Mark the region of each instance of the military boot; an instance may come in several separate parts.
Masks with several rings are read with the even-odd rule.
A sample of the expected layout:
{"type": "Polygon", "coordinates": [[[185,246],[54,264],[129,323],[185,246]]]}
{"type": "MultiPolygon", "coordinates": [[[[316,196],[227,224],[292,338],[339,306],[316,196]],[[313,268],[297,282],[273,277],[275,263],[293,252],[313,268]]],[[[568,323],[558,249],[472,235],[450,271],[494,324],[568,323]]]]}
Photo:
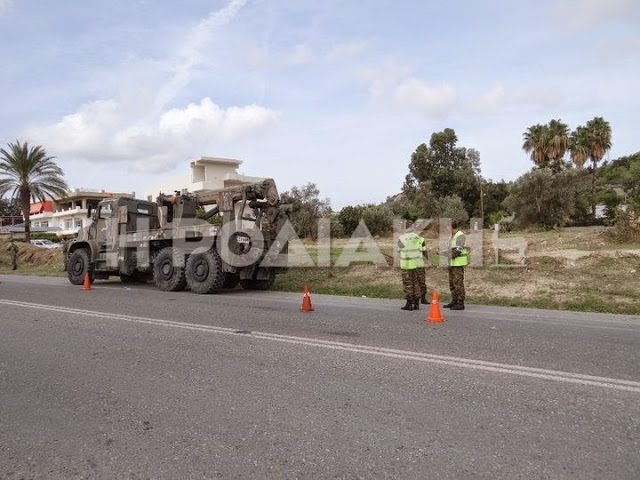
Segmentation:
{"type": "Polygon", "coordinates": [[[420,303],[425,304],[430,304],[429,300],[426,298],[426,294],[423,294],[421,298],[420,299],[420,303]]]}
{"type": "Polygon", "coordinates": [[[419,310],[420,308],[420,299],[417,297],[416,296],[413,300],[413,309],[415,310],[419,310]]]}
{"type": "Polygon", "coordinates": [[[411,298],[407,298],[406,303],[403,307],[401,307],[402,310],[411,311],[415,310],[414,309],[414,303],[412,299],[411,298]]]}
{"type": "Polygon", "coordinates": [[[464,302],[460,301],[459,301],[455,303],[449,308],[452,310],[463,310],[465,309],[464,302]]]}
{"type": "Polygon", "coordinates": [[[454,298],[452,298],[450,302],[442,306],[442,308],[450,308],[454,306],[454,305],[459,302],[454,298]]]}

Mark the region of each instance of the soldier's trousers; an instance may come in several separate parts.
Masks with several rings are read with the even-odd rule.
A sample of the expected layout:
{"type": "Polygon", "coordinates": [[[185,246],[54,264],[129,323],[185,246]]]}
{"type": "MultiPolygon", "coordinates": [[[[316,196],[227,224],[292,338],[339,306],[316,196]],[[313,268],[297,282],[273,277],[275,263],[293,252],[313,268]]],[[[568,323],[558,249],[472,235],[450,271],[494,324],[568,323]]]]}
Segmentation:
{"type": "Polygon", "coordinates": [[[464,303],[465,299],[464,274],[464,267],[459,266],[455,267],[450,266],[448,271],[449,273],[449,284],[451,293],[452,301],[453,303],[459,302],[464,303]]]}
{"type": "Polygon", "coordinates": [[[416,269],[416,273],[420,290],[420,297],[425,296],[427,292],[426,281],[426,271],[425,267],[421,267],[416,269]]]}
{"type": "Polygon", "coordinates": [[[419,299],[421,295],[421,291],[419,282],[417,269],[413,269],[409,270],[402,270],[402,277],[403,289],[406,299],[411,300],[415,299],[419,299]]]}

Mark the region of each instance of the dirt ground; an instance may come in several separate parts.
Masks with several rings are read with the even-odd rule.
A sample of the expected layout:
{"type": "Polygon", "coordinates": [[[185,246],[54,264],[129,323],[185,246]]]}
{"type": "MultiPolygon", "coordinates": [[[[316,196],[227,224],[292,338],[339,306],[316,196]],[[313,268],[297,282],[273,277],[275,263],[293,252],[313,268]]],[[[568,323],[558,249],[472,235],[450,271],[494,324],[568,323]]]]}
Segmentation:
{"type": "MultiPolygon", "coordinates": [[[[468,303],[491,304],[574,310],[640,314],[640,244],[624,244],[613,241],[607,227],[576,227],[544,232],[499,233],[499,246],[521,247],[521,250],[495,249],[494,231],[484,230],[481,261],[476,257],[476,266],[467,267],[465,283],[468,303]]],[[[400,270],[391,266],[355,265],[344,271],[336,270],[332,279],[342,283],[345,291],[348,285],[358,285],[360,290],[375,296],[375,289],[383,284],[397,287],[393,295],[400,296],[400,270]]],[[[437,290],[444,299],[448,298],[448,274],[446,268],[427,265],[427,285],[430,290],[437,290]]],[[[392,238],[375,239],[378,247],[387,254],[393,254],[392,238]]],[[[436,234],[427,237],[427,246],[430,253],[440,250],[436,234]]],[[[333,243],[333,247],[343,247],[349,240],[338,240],[333,243]]],[[[319,293],[323,292],[326,283],[316,281],[319,285],[319,293]]]]}

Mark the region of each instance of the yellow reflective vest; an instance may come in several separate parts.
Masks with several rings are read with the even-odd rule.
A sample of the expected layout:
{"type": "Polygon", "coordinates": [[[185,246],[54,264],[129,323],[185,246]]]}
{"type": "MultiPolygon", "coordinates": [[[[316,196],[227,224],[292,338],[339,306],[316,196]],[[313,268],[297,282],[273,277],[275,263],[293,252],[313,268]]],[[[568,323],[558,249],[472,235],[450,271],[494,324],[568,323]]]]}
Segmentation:
{"type": "Polygon", "coordinates": [[[403,270],[410,270],[423,267],[425,266],[423,257],[424,239],[415,233],[411,232],[399,236],[400,264],[400,268],[403,270]]]}
{"type": "Polygon", "coordinates": [[[449,265],[456,267],[461,266],[463,267],[469,264],[469,253],[468,249],[465,245],[465,240],[463,232],[459,229],[451,238],[450,244],[451,252],[455,250],[459,250],[460,255],[454,258],[453,255],[450,258],[449,265]],[[462,247],[458,246],[459,237],[463,236],[462,243],[462,247]]]}

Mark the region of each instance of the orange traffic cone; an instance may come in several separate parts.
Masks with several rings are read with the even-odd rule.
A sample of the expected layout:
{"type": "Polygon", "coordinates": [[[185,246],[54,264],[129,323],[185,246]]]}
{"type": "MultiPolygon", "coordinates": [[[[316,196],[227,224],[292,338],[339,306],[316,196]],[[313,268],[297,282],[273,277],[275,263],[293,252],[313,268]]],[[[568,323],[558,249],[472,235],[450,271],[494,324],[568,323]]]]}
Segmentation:
{"type": "Polygon", "coordinates": [[[91,290],[91,283],[89,274],[88,271],[85,275],[84,281],[83,285],[82,290],[91,290]]]}
{"type": "Polygon", "coordinates": [[[434,290],[432,294],[431,306],[429,314],[425,320],[425,321],[435,323],[441,323],[445,321],[445,319],[441,313],[441,309],[439,304],[438,293],[434,290]]]}
{"type": "Polygon", "coordinates": [[[312,311],[314,310],[312,306],[311,299],[309,291],[309,285],[305,283],[304,290],[302,301],[301,311],[312,311]]]}

